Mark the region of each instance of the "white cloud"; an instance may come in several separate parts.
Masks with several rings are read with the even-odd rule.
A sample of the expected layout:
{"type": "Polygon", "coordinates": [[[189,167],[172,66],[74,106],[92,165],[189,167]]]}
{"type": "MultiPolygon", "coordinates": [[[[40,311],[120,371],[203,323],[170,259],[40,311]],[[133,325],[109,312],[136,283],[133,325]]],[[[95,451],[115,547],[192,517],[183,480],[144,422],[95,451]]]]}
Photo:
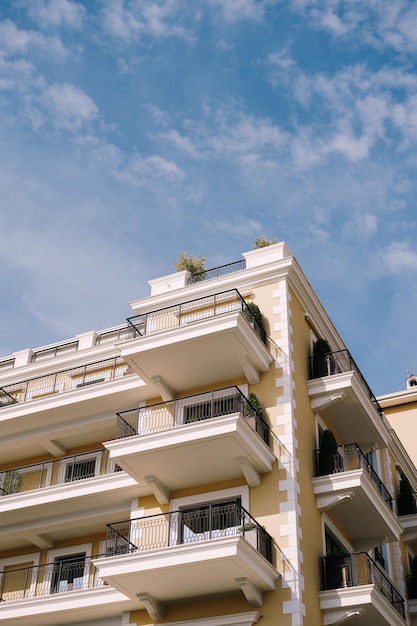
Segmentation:
{"type": "Polygon", "coordinates": [[[127,161],[125,165],[113,171],[114,177],[121,182],[126,183],[134,187],[139,187],[146,184],[155,185],[156,181],[165,181],[171,183],[179,183],[183,181],[185,177],[184,171],[173,162],[157,155],[146,157],[139,155],[132,155],[127,161]]]}
{"type": "Polygon", "coordinates": [[[74,28],[80,28],[83,24],[86,14],[86,10],[83,5],[78,2],[74,2],[71,0],[26,0],[20,3],[27,8],[30,18],[34,21],[39,24],[42,28],[52,26],[68,26],[74,28]]]}
{"type": "Polygon", "coordinates": [[[388,273],[395,274],[400,274],[406,271],[413,271],[417,270],[417,253],[411,249],[407,243],[403,242],[393,242],[382,252],[381,259],[381,263],[388,273]]]}
{"type": "Polygon", "coordinates": [[[102,12],[102,23],[105,32],[113,37],[129,42],[148,36],[156,38],[161,38],[171,36],[189,37],[184,27],[175,22],[175,18],[178,23],[183,16],[180,12],[181,4],[179,0],[106,0],[102,12]]]}
{"type": "Polygon", "coordinates": [[[98,114],[98,108],[90,97],[82,91],[73,85],[62,83],[64,84],[53,84],[47,87],[42,97],[43,104],[50,117],[52,125],[58,129],[64,129],[70,131],[78,131],[86,123],[96,118],[98,114]]]}
{"type": "Polygon", "coordinates": [[[16,26],[10,19],[0,20],[0,50],[9,55],[26,54],[35,50],[40,51],[44,54],[46,53],[51,59],[58,60],[62,60],[67,57],[67,53],[62,43],[58,37],[54,36],[46,36],[38,31],[21,29],[16,26]]]}
{"type": "Polygon", "coordinates": [[[206,0],[207,4],[212,8],[221,13],[222,18],[229,22],[236,22],[243,19],[251,19],[258,20],[262,18],[264,14],[264,7],[265,3],[259,0],[206,0]]]}

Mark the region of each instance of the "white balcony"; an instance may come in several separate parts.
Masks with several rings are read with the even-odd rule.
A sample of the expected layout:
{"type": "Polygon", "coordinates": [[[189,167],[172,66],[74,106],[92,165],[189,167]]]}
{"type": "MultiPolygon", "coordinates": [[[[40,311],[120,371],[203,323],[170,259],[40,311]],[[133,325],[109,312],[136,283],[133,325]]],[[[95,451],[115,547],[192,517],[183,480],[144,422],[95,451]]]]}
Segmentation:
{"type": "Polygon", "coordinates": [[[325,363],[317,364],[314,359],[310,359],[310,375],[312,379],[308,381],[308,392],[311,399],[312,408],[323,416],[329,428],[338,434],[339,438],[344,441],[356,441],[364,451],[376,448],[385,448],[388,444],[388,430],[383,418],[381,409],[361,373],[347,350],[327,354],[325,363]]]}
{"type": "Polygon", "coordinates": [[[128,514],[131,499],[143,495],[150,495],[151,489],[147,486],[141,489],[135,480],[123,472],[114,472],[109,474],[43,487],[39,489],[0,496],[0,550],[13,549],[36,546],[42,549],[49,548],[58,541],[90,534],[103,532],[110,515],[121,515],[128,514]]]}
{"type": "Polygon", "coordinates": [[[165,604],[186,599],[208,597],[218,594],[235,593],[241,590],[251,606],[261,606],[263,602],[262,593],[274,590],[279,574],[278,569],[272,563],[272,539],[237,502],[229,502],[190,510],[141,518],[109,525],[107,547],[109,556],[94,561],[101,579],[132,599],[138,598],[155,621],[163,618],[165,604]]]}
{"type": "Polygon", "coordinates": [[[14,570],[9,568],[2,575],[0,610],[0,624],[20,626],[57,626],[71,622],[84,623],[82,622],[119,615],[123,612],[139,608],[139,603],[128,599],[126,595],[104,584],[98,577],[90,559],[86,559],[79,572],[59,574],[54,563],[45,565],[19,568],[14,570]]]}
{"type": "Polygon", "coordinates": [[[235,289],[226,292],[144,314],[131,318],[131,322],[137,333],[137,338],[117,345],[122,357],[147,383],[165,389],[161,394],[164,400],[172,399],[176,393],[189,389],[245,377],[251,383],[258,383],[261,373],[268,371],[273,359],[266,346],[265,332],[258,326],[245,302],[235,289]]]}
{"type": "Polygon", "coordinates": [[[329,456],[326,451],[316,451],[316,473],[320,475],[313,479],[313,486],[319,511],[329,511],[330,515],[349,537],[352,544],[356,550],[368,550],[382,543],[398,541],[402,533],[402,528],[393,510],[392,498],[384,485],[361,451],[357,444],[348,444],[343,446],[339,446],[329,456]]]}
{"type": "Polygon", "coordinates": [[[377,565],[366,553],[357,553],[349,555],[336,557],[326,557],[322,560],[322,576],[324,591],[319,592],[320,607],[323,612],[324,624],[339,624],[352,621],[355,626],[403,626],[407,623],[405,616],[405,602],[384,570],[377,565]]]}
{"type": "Polygon", "coordinates": [[[271,471],[276,457],[267,444],[269,431],[265,422],[257,416],[250,404],[235,386],[118,414],[119,434],[123,438],[104,443],[112,459],[141,485],[151,485],[160,504],[170,501],[170,491],[243,477],[250,486],[256,486],[260,484],[262,474],[271,471]]]}

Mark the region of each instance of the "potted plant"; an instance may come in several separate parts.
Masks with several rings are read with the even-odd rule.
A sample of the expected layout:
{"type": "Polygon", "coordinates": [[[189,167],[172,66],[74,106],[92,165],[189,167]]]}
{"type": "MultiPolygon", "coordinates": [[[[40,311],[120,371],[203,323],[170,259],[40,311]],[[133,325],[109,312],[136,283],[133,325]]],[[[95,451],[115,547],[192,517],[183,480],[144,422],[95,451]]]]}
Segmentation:
{"type": "Polygon", "coordinates": [[[263,236],[264,235],[259,235],[254,241],[253,249],[258,249],[270,246],[277,243],[277,239],[269,239],[263,236]]]}
{"type": "MultiPolygon", "coordinates": [[[[243,411],[243,415],[254,430],[263,436],[263,433],[259,433],[257,426],[257,416],[263,420],[264,418],[264,410],[257,396],[252,392],[250,392],[247,399],[249,401],[244,403],[243,411]]],[[[258,426],[261,427],[262,423],[258,426]]]]}
{"type": "Polygon", "coordinates": [[[318,452],[318,460],[317,465],[318,475],[322,475],[331,474],[338,470],[342,467],[342,458],[338,451],[338,444],[334,434],[330,429],[326,429],[322,433],[320,440],[320,444],[318,452]]]}
{"type": "Polygon", "coordinates": [[[264,330],[263,321],[263,315],[258,307],[259,306],[252,302],[246,303],[246,305],[243,312],[246,318],[249,322],[253,322],[254,319],[260,327],[264,330]]]}
{"type": "Polygon", "coordinates": [[[173,264],[177,272],[186,270],[190,272],[193,276],[197,275],[197,280],[203,280],[206,270],[205,263],[207,259],[201,255],[197,256],[192,256],[185,252],[179,252],[177,261],[173,261],[173,264]]]}
{"type": "Polygon", "coordinates": [[[19,492],[22,484],[23,479],[23,475],[13,470],[5,472],[4,482],[0,485],[3,495],[8,495],[13,494],[19,492]]]}
{"type": "Polygon", "coordinates": [[[323,338],[318,338],[313,345],[313,351],[311,365],[312,363],[311,372],[312,378],[326,376],[333,373],[331,365],[331,348],[327,340],[323,338]]]}
{"type": "Polygon", "coordinates": [[[401,476],[399,486],[399,492],[397,500],[398,515],[408,515],[416,513],[416,503],[412,486],[409,480],[405,474],[401,472],[401,476]]]}

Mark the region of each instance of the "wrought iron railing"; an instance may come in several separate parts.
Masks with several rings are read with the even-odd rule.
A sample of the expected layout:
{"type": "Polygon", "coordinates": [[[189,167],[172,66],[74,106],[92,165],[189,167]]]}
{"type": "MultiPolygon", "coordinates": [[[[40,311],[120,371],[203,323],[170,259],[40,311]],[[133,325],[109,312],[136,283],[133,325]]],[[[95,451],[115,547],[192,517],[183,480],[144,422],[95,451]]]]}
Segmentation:
{"type": "Polygon", "coordinates": [[[77,351],[79,343],[77,339],[76,341],[69,342],[61,344],[51,347],[39,350],[34,351],[32,355],[31,362],[37,362],[54,358],[61,355],[77,351]]]}
{"type": "Polygon", "coordinates": [[[120,469],[109,457],[109,452],[104,448],[48,461],[18,467],[11,469],[0,471],[0,495],[9,495],[82,480],[96,476],[106,475],[120,469]]]}
{"type": "Polygon", "coordinates": [[[340,589],[364,585],[373,584],[405,620],[405,602],[400,593],[384,570],[365,552],[360,552],[345,555],[327,556],[320,559],[321,563],[322,587],[323,590],[340,589]]]}
{"type": "Polygon", "coordinates": [[[201,321],[215,316],[224,315],[236,311],[241,311],[261,340],[266,344],[266,332],[258,322],[244,299],[236,289],[235,289],[196,299],[131,317],[127,321],[138,337],[167,331],[172,329],[201,321]]]}
{"type": "Polygon", "coordinates": [[[0,408],[8,405],[33,400],[51,395],[69,391],[87,386],[121,377],[126,373],[128,366],[121,357],[114,357],[112,358],[69,369],[56,372],[52,374],[31,379],[5,386],[0,389],[0,408]]]}
{"type": "Polygon", "coordinates": [[[263,556],[272,563],[272,538],[241,505],[239,501],[234,500],[226,502],[219,502],[173,512],[160,514],[114,523],[108,525],[106,549],[107,555],[123,554],[132,552],[153,550],[167,547],[235,536],[241,536],[248,542],[263,556]]]}
{"type": "Polygon", "coordinates": [[[125,324],[119,328],[101,332],[97,334],[95,344],[100,345],[133,338],[136,334],[135,332],[129,324],[125,324]]]}
{"type": "Polygon", "coordinates": [[[232,386],[165,402],[137,408],[117,413],[117,427],[116,438],[120,438],[157,432],[184,425],[234,413],[241,413],[248,421],[265,442],[269,445],[269,427],[250,402],[236,386],[232,386]]]}
{"type": "Polygon", "coordinates": [[[355,372],[368,396],[381,416],[383,411],[377,400],[354,360],[348,350],[340,350],[318,357],[309,357],[309,375],[310,379],[330,376],[351,371],[355,372]]]}
{"type": "Polygon", "coordinates": [[[393,509],[393,499],[388,490],[383,483],[373,467],[360,448],[357,443],[351,443],[349,444],[340,445],[335,448],[318,450],[314,450],[315,462],[315,475],[318,476],[343,472],[353,470],[364,469],[384,501],[391,510],[393,509]]]}
{"type": "Polygon", "coordinates": [[[192,274],[191,278],[189,279],[188,284],[196,283],[201,281],[219,277],[242,270],[246,268],[246,262],[244,259],[224,265],[220,266],[200,272],[192,274]]]}
{"type": "Polygon", "coordinates": [[[54,594],[75,591],[103,586],[105,583],[99,578],[98,573],[93,564],[92,560],[102,555],[87,557],[81,555],[67,559],[63,558],[47,564],[11,569],[0,570],[1,589],[0,594],[0,601],[6,602],[28,598],[47,596],[54,594]]]}

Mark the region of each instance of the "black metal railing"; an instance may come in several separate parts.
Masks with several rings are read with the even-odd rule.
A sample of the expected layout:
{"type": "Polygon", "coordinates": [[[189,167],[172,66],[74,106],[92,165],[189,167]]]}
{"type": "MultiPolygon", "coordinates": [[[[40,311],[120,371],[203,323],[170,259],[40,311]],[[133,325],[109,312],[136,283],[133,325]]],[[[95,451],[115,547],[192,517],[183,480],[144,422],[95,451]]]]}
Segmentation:
{"type": "Polygon", "coordinates": [[[167,430],[171,428],[239,412],[269,446],[269,427],[250,402],[236,386],[232,386],[161,403],[133,409],[117,413],[117,427],[116,438],[122,438],[136,435],[140,435],[167,430]]]}
{"type": "Polygon", "coordinates": [[[95,344],[100,345],[133,338],[136,334],[134,330],[128,323],[118,328],[101,332],[97,334],[95,344]]]}
{"type": "Polygon", "coordinates": [[[131,552],[152,550],[167,547],[235,536],[241,536],[248,542],[263,556],[272,563],[272,538],[240,504],[236,499],[232,501],[213,503],[193,508],[189,508],[173,512],[160,514],[114,523],[108,525],[106,551],[107,555],[123,554],[131,552]]]}
{"type": "Polygon", "coordinates": [[[315,464],[315,475],[318,476],[343,472],[352,470],[363,469],[367,474],[383,499],[389,508],[393,510],[393,498],[360,448],[357,443],[349,443],[351,444],[340,445],[333,449],[314,450],[315,464]]]}
{"type": "Polygon", "coordinates": [[[246,260],[240,260],[235,262],[234,262],[196,273],[192,274],[191,278],[189,279],[188,284],[191,284],[210,279],[219,277],[242,270],[246,268],[246,260]]]}
{"type": "Polygon", "coordinates": [[[309,357],[309,378],[312,379],[330,376],[351,371],[355,372],[359,379],[368,396],[377,409],[378,413],[382,416],[383,411],[377,400],[354,360],[348,350],[340,350],[318,357],[309,357]]]}
{"type": "Polygon", "coordinates": [[[405,620],[405,601],[384,570],[365,552],[361,552],[344,555],[327,556],[320,559],[321,563],[322,590],[350,588],[357,586],[372,584],[376,587],[403,618],[405,620]]]}
{"type": "Polygon", "coordinates": [[[37,362],[54,358],[61,355],[77,351],[79,343],[77,339],[76,341],[69,342],[57,345],[52,347],[34,351],[32,355],[31,362],[37,362]]]}
{"type": "Polygon", "coordinates": [[[0,471],[0,495],[9,495],[82,480],[96,476],[106,475],[120,469],[109,457],[109,453],[105,448],[95,450],[48,461],[18,467],[11,469],[0,471]]]}
{"type": "Polygon", "coordinates": [[[5,386],[0,389],[0,407],[2,407],[21,402],[25,402],[43,397],[68,391],[121,377],[126,373],[128,366],[121,357],[113,357],[113,358],[95,362],[85,365],[69,369],[63,370],[47,375],[19,382],[5,386]]]}
{"type": "Polygon", "coordinates": [[[241,311],[263,343],[267,341],[265,330],[258,322],[244,299],[236,289],[226,291],[196,299],[131,317],[126,320],[137,336],[144,336],[159,333],[200,321],[216,316],[223,315],[236,311],[241,311]]]}
{"type": "Polygon", "coordinates": [[[47,596],[54,594],[93,588],[102,586],[106,584],[99,578],[98,573],[91,560],[103,555],[97,555],[93,557],[86,557],[82,555],[74,557],[63,558],[47,564],[4,570],[0,572],[1,588],[0,601],[6,602],[28,598],[47,596]]]}

